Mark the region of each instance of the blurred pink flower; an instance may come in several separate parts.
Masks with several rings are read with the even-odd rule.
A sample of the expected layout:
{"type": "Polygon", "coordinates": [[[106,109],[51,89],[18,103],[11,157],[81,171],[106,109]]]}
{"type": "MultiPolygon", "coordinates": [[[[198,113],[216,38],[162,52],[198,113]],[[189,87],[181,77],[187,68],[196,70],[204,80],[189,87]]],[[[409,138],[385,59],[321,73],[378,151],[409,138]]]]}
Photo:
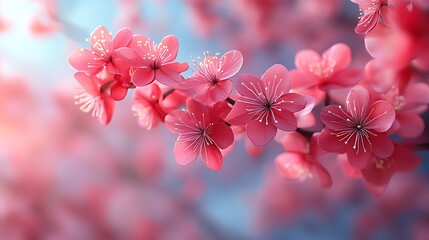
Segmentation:
{"type": "Polygon", "coordinates": [[[155,79],[164,85],[171,86],[175,85],[184,79],[182,78],[181,73],[187,70],[189,66],[185,63],[174,62],[177,56],[179,44],[177,38],[171,35],[164,37],[159,44],[156,44],[146,37],[139,35],[134,35],[129,47],[132,49],[124,48],[120,50],[120,57],[130,66],[132,66],[131,70],[132,82],[137,86],[144,86],[152,83],[155,79]]]}
{"type": "Polygon", "coordinates": [[[302,95],[294,93],[289,93],[289,75],[288,71],[284,66],[277,64],[268,69],[261,78],[253,75],[243,75],[239,76],[237,84],[237,90],[240,95],[236,101],[231,111],[227,117],[227,122],[233,125],[242,125],[247,124],[247,133],[250,140],[255,144],[261,146],[266,144],[272,140],[279,129],[286,131],[294,131],[297,127],[297,121],[296,117],[293,113],[303,110],[305,108],[307,98],[302,95]]]}
{"type": "Polygon", "coordinates": [[[231,145],[234,140],[234,136],[230,127],[225,123],[224,118],[226,106],[226,102],[218,103],[211,107],[208,107],[192,99],[188,99],[186,105],[188,110],[176,110],[166,116],[165,120],[165,124],[168,130],[176,134],[180,134],[174,146],[174,154],[178,164],[185,165],[194,161],[201,152],[202,158],[207,167],[213,170],[221,170],[223,159],[220,149],[224,149],[231,145]]]}
{"type": "Polygon", "coordinates": [[[378,23],[379,19],[385,17],[387,9],[387,0],[350,0],[358,5],[363,14],[360,18],[359,22],[355,28],[355,32],[359,34],[365,34],[372,30],[376,25],[378,23]]]}
{"type": "Polygon", "coordinates": [[[134,103],[132,109],[137,116],[139,121],[139,125],[149,130],[150,129],[157,126],[161,122],[163,122],[166,114],[161,106],[163,99],[162,92],[159,86],[155,84],[151,84],[151,85],[136,89],[134,93],[134,103]]]}
{"type": "Polygon", "coordinates": [[[82,71],[89,75],[93,75],[99,73],[105,69],[107,73],[112,74],[121,73],[121,70],[127,69],[127,67],[123,65],[124,61],[118,58],[118,49],[122,47],[127,47],[132,38],[132,30],[128,28],[124,28],[120,29],[112,41],[111,33],[103,26],[99,26],[91,33],[89,41],[90,45],[90,49],[78,49],[74,51],[69,55],[68,60],[72,67],[79,71],[82,71]]]}
{"type": "Polygon", "coordinates": [[[372,102],[370,98],[368,90],[360,86],[352,88],[347,98],[347,105],[345,110],[341,105],[332,105],[324,107],[321,113],[321,119],[326,126],[322,131],[319,140],[320,147],[329,152],[333,152],[342,153],[347,152],[347,158],[352,166],[361,169],[365,168],[369,163],[373,155],[382,158],[388,157],[393,153],[394,147],[393,143],[386,132],[387,132],[395,120],[395,112],[393,107],[389,102],[382,100],[372,102]]]}
{"type": "Polygon", "coordinates": [[[192,95],[194,99],[206,105],[212,105],[217,102],[224,100],[232,93],[233,83],[231,79],[240,69],[243,63],[243,57],[241,53],[235,49],[226,53],[218,60],[218,54],[211,56],[206,52],[204,60],[199,60],[198,64],[194,59],[194,65],[196,69],[195,73],[181,84],[179,89],[192,95]]]}
{"type": "MultiPolygon", "coordinates": [[[[360,70],[348,68],[351,62],[351,49],[345,44],[341,43],[337,43],[325,51],[321,56],[316,52],[312,50],[302,50],[297,53],[295,57],[295,64],[297,69],[291,71],[291,78],[293,82],[292,88],[306,88],[309,90],[313,87],[318,86],[320,89],[325,91],[334,88],[354,86],[361,78],[360,70]]],[[[318,95],[316,90],[314,97],[318,100],[318,95]]]]}
{"type": "Polygon", "coordinates": [[[84,112],[88,112],[92,111],[92,116],[97,117],[100,123],[106,125],[109,123],[112,117],[114,109],[114,101],[108,94],[109,82],[104,82],[96,76],[89,76],[82,72],[79,72],[74,75],[76,79],[80,84],[83,88],[83,92],[75,96],[76,101],[75,104],[80,105],[80,109],[84,112]]]}
{"type": "Polygon", "coordinates": [[[379,186],[384,186],[388,184],[393,174],[398,171],[403,172],[409,171],[411,170],[420,164],[420,158],[413,151],[411,147],[404,145],[399,144],[395,144],[394,151],[392,155],[388,157],[384,158],[374,157],[369,165],[365,168],[361,170],[363,178],[371,184],[379,186]]]}
{"type": "Polygon", "coordinates": [[[319,163],[318,156],[324,152],[319,149],[318,142],[318,138],[319,134],[315,134],[311,137],[310,144],[304,136],[297,132],[293,132],[291,133],[287,133],[282,137],[281,143],[286,152],[279,155],[275,159],[277,168],[284,177],[293,180],[304,180],[308,178],[316,177],[321,187],[330,187],[332,184],[332,180],[330,175],[324,167],[319,163]]]}

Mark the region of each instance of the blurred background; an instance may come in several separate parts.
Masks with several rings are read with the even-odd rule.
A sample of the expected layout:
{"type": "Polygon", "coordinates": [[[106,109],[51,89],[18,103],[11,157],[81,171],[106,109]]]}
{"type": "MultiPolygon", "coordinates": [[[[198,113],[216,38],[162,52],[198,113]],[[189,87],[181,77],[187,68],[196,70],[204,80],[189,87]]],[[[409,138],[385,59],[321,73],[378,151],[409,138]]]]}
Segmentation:
{"type": "MultiPolygon", "coordinates": [[[[363,37],[354,33],[359,14],[358,6],[347,0],[58,0],[0,0],[0,239],[429,239],[429,189],[426,158],[421,152],[422,164],[415,172],[395,175],[384,195],[375,198],[363,185],[361,180],[346,177],[336,161],[323,162],[333,177],[334,185],[329,189],[321,189],[315,181],[291,182],[281,177],[274,165],[274,157],[285,150],[275,141],[268,145],[257,158],[247,154],[244,140],[237,141],[235,148],[225,157],[223,169],[218,172],[211,171],[199,160],[187,166],[177,166],[172,153],[175,137],[162,126],[149,131],[140,127],[131,109],[132,95],[117,104],[112,123],[102,127],[96,119],[82,112],[73,103],[78,85],[72,75],[76,72],[68,64],[67,57],[73,49],[89,47],[85,41],[97,26],[104,25],[113,33],[125,26],[132,28],[134,33],[148,36],[157,41],[170,34],[176,35],[180,42],[178,61],[191,63],[190,56],[199,57],[206,51],[223,53],[232,49],[239,49],[244,55],[244,66],[240,72],[260,75],[273,64],[280,63],[291,69],[295,68],[294,57],[297,51],[309,48],[321,53],[337,42],[347,43],[352,49],[354,66],[362,68],[370,58],[365,49],[363,37]]],[[[193,72],[189,71],[183,75],[190,76],[193,72]]]]}

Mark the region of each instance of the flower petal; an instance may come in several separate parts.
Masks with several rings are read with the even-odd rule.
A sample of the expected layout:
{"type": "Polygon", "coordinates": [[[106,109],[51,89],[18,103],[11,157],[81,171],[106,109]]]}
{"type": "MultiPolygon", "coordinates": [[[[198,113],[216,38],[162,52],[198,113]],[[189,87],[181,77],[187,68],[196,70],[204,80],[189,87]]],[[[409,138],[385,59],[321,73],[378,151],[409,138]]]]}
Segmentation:
{"type": "Polygon", "coordinates": [[[332,183],[332,178],[328,171],[321,165],[316,163],[315,164],[311,164],[310,168],[313,175],[315,175],[321,187],[326,188],[331,187],[333,182],[332,183]]]}
{"type": "Polygon", "coordinates": [[[167,115],[165,118],[165,125],[168,130],[173,133],[176,134],[186,133],[189,129],[184,123],[189,124],[187,123],[192,123],[192,121],[189,116],[189,115],[186,111],[182,110],[175,110],[167,115]]]}
{"type": "Polygon", "coordinates": [[[363,117],[366,113],[368,106],[369,98],[369,94],[368,90],[363,87],[358,85],[358,86],[353,87],[348,94],[346,103],[347,105],[347,112],[350,113],[353,118],[363,117]]]}
{"type": "Polygon", "coordinates": [[[394,122],[396,118],[396,114],[392,104],[384,100],[379,100],[372,104],[369,114],[367,117],[366,121],[364,121],[364,123],[368,129],[373,129],[378,132],[386,132],[391,127],[394,122]]]}
{"type": "Polygon", "coordinates": [[[267,93],[270,95],[274,94],[276,96],[281,95],[281,92],[286,93],[290,92],[290,82],[289,73],[287,69],[287,68],[280,64],[275,64],[266,71],[261,78],[261,79],[264,83],[265,87],[267,87],[267,93]]]}
{"type": "Polygon", "coordinates": [[[298,112],[302,110],[306,107],[307,99],[304,95],[293,93],[289,93],[285,94],[276,101],[282,104],[278,106],[283,110],[286,110],[290,112],[298,112]]]}
{"type": "Polygon", "coordinates": [[[257,120],[251,120],[247,125],[247,134],[250,140],[256,145],[261,146],[265,145],[271,141],[274,137],[277,132],[277,128],[271,124],[268,125],[264,122],[260,122],[257,120]]]}
{"type": "Polygon", "coordinates": [[[185,141],[180,141],[180,136],[179,136],[174,146],[173,152],[177,163],[181,165],[186,165],[194,161],[195,161],[199,154],[199,149],[195,149],[193,144],[195,143],[193,141],[189,141],[183,142],[185,141]]]}
{"type": "Polygon", "coordinates": [[[295,63],[296,67],[299,71],[312,73],[313,66],[316,66],[321,64],[322,58],[318,53],[312,50],[301,50],[296,54],[295,59],[295,63]]]}
{"type": "Polygon", "coordinates": [[[169,63],[165,64],[159,68],[160,69],[155,72],[155,78],[161,83],[168,86],[173,86],[177,84],[182,81],[183,81],[183,76],[182,78],[181,72],[186,71],[189,67],[187,63],[171,62],[173,63],[169,63]]]}
{"type": "Polygon", "coordinates": [[[132,81],[137,87],[145,86],[153,82],[155,77],[155,72],[153,69],[146,67],[142,67],[140,68],[136,68],[132,74],[132,81]]]}
{"type": "Polygon", "coordinates": [[[168,35],[161,40],[160,47],[162,47],[166,49],[164,55],[165,57],[169,56],[167,62],[171,62],[176,59],[178,51],[179,43],[177,37],[176,37],[172,35],[168,35]]]}
{"type": "Polygon", "coordinates": [[[208,110],[208,107],[191,98],[188,98],[186,102],[186,105],[191,118],[195,118],[193,120],[194,123],[202,123],[205,127],[205,125],[209,124],[210,116],[209,117],[210,114],[208,110]]]}
{"type": "Polygon", "coordinates": [[[240,51],[235,50],[231,50],[224,54],[220,60],[222,64],[220,71],[219,79],[221,79],[221,80],[230,78],[236,74],[237,74],[240,69],[241,69],[243,62],[243,57],[240,51]]]}
{"type": "Polygon", "coordinates": [[[223,157],[219,149],[216,145],[212,144],[206,145],[205,143],[202,147],[201,153],[203,162],[209,169],[214,170],[216,171],[221,170],[223,162],[223,157]]]}
{"type": "Polygon", "coordinates": [[[77,81],[78,81],[85,91],[93,96],[99,96],[100,94],[100,89],[97,82],[96,83],[97,79],[95,77],[89,76],[82,72],[76,72],[74,76],[77,81]]]}
{"type": "Polygon", "coordinates": [[[122,28],[118,31],[113,40],[113,49],[116,49],[122,47],[127,47],[131,41],[133,36],[132,30],[130,28],[126,27],[125,27],[123,28],[122,28]]]}
{"type": "Polygon", "coordinates": [[[239,101],[236,101],[231,111],[226,118],[226,121],[232,125],[243,125],[249,122],[253,117],[253,115],[249,114],[250,113],[246,110],[247,106],[248,105],[239,101]]]}
{"type": "Polygon", "coordinates": [[[109,124],[112,118],[115,106],[115,103],[113,99],[107,95],[103,93],[102,98],[102,114],[99,115],[98,119],[101,124],[105,125],[109,124]]]}
{"type": "Polygon", "coordinates": [[[105,60],[94,57],[94,56],[90,50],[86,49],[76,49],[68,56],[68,60],[71,66],[77,70],[79,71],[83,71],[87,73],[92,75],[98,73],[106,63],[105,60]]]}
{"type": "Polygon", "coordinates": [[[337,43],[331,47],[323,53],[322,58],[330,61],[331,62],[335,63],[335,64],[332,69],[334,73],[336,73],[347,68],[350,65],[351,61],[351,50],[349,46],[343,43],[337,43]]]}
{"type": "Polygon", "coordinates": [[[321,133],[318,140],[319,146],[324,150],[328,152],[345,153],[347,148],[346,149],[347,145],[342,142],[338,141],[338,139],[334,133],[328,128],[324,128],[321,133]]]}
{"type": "Polygon", "coordinates": [[[241,74],[243,75],[239,75],[237,79],[237,83],[236,88],[237,86],[237,92],[242,96],[244,96],[252,98],[257,98],[258,96],[258,92],[262,91],[259,89],[254,89],[259,85],[260,87],[261,80],[260,78],[254,75],[246,74],[241,74]]]}
{"type": "Polygon", "coordinates": [[[122,100],[125,98],[128,89],[122,86],[122,82],[116,81],[111,87],[111,92],[110,96],[111,96],[113,100],[118,101],[122,100]]]}
{"type": "Polygon", "coordinates": [[[336,131],[342,129],[346,128],[350,128],[350,124],[348,120],[347,122],[348,117],[345,113],[343,108],[339,105],[330,105],[325,107],[324,107],[321,112],[320,117],[323,123],[329,128],[336,131]]]}
{"type": "Polygon", "coordinates": [[[307,178],[310,171],[310,164],[305,159],[305,155],[298,153],[290,153],[286,152],[277,156],[275,159],[276,166],[282,176],[288,179],[295,180],[302,180],[307,178]]]}
{"type": "Polygon", "coordinates": [[[377,156],[377,157],[384,158],[388,157],[392,155],[394,151],[394,145],[388,134],[384,133],[377,133],[377,136],[375,136],[369,135],[370,142],[372,143],[373,154],[377,156]]]}
{"type": "Polygon", "coordinates": [[[92,51],[97,53],[104,59],[108,59],[113,50],[113,46],[112,39],[110,32],[103,26],[99,26],[94,30],[90,36],[90,40],[89,41],[91,48],[92,51]]]}
{"type": "Polygon", "coordinates": [[[373,157],[373,150],[372,146],[369,142],[364,139],[360,142],[361,143],[356,145],[355,149],[354,146],[353,142],[350,142],[347,146],[347,157],[350,164],[354,167],[360,169],[367,167],[373,157]]]}
{"type": "Polygon", "coordinates": [[[425,124],[421,116],[412,112],[398,112],[396,115],[396,119],[399,123],[399,129],[396,131],[394,133],[401,137],[406,138],[415,138],[419,136],[424,132],[425,124]]]}
{"type": "Polygon", "coordinates": [[[305,137],[299,133],[297,132],[291,132],[289,133],[285,133],[281,140],[281,144],[286,151],[288,152],[292,152],[301,153],[305,154],[309,152],[309,146],[307,141],[305,137]]]}
{"type": "Polygon", "coordinates": [[[222,122],[218,123],[216,123],[212,126],[210,136],[214,141],[217,146],[221,149],[224,149],[230,146],[234,141],[234,136],[233,132],[229,126],[222,122]]]}
{"type": "Polygon", "coordinates": [[[212,87],[208,93],[212,102],[213,103],[215,103],[224,100],[229,97],[229,96],[231,93],[233,88],[233,84],[232,80],[228,79],[226,80],[222,80],[213,86],[212,87]]]}
{"type": "Polygon", "coordinates": [[[274,124],[277,128],[288,132],[295,131],[297,127],[297,123],[296,116],[292,113],[286,110],[280,112],[274,111],[275,119],[274,124]]]}
{"type": "Polygon", "coordinates": [[[377,25],[379,17],[379,12],[377,11],[374,12],[369,14],[366,14],[363,16],[361,18],[354,30],[358,34],[366,34],[370,31],[377,25]]]}

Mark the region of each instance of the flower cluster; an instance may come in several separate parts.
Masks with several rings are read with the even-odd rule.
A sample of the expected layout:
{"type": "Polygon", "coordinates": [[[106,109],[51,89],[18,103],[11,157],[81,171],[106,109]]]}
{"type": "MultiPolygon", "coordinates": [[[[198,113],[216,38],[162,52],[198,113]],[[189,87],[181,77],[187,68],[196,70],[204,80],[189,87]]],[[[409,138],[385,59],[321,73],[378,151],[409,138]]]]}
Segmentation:
{"type": "Polygon", "coordinates": [[[279,63],[269,67],[261,77],[243,73],[237,76],[243,66],[243,55],[237,50],[228,51],[223,56],[205,53],[203,57],[193,61],[193,67],[176,61],[179,43],[175,36],[165,36],[158,45],[143,35],[134,35],[130,29],[122,28],[113,39],[108,30],[101,26],[94,30],[89,39],[90,49],[76,49],[69,57],[69,63],[79,72],[74,75],[84,90],[76,96],[76,102],[82,111],[91,112],[103,124],[108,124],[113,116],[115,102],[125,99],[129,89],[134,89],[134,110],[142,127],[150,129],[162,122],[171,133],[178,135],[173,151],[178,164],[185,165],[195,161],[200,154],[205,165],[212,170],[222,169],[223,158],[233,146],[239,135],[246,133],[246,146],[252,155],[260,154],[260,150],[274,139],[283,146],[285,151],[275,158],[276,167],[285,178],[302,180],[315,177],[323,188],[332,186],[332,179],[323,162],[337,159],[344,169],[356,172],[370,190],[378,194],[383,192],[395,171],[409,171],[418,165],[420,160],[414,150],[425,147],[423,133],[426,125],[421,115],[427,110],[429,102],[428,74],[429,70],[429,27],[424,19],[429,20],[429,13],[420,2],[384,0],[352,0],[362,11],[362,16],[355,29],[356,33],[365,35],[365,45],[372,58],[364,67],[352,63],[352,52],[349,46],[343,43],[335,44],[321,54],[310,49],[299,51],[295,57],[296,69],[289,70],[279,63]],[[190,68],[193,72],[189,78],[182,75],[190,68]]]}

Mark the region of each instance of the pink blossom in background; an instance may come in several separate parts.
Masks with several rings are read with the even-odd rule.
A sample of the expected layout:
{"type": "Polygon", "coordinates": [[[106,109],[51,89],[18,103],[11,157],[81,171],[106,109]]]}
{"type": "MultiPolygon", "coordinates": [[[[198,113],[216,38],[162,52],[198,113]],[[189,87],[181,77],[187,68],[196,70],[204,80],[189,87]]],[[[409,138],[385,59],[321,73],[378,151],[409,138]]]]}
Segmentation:
{"type": "Polygon", "coordinates": [[[177,110],[166,116],[165,123],[169,131],[179,135],[174,147],[174,152],[177,163],[184,165],[191,163],[201,154],[203,162],[212,170],[221,170],[223,159],[220,149],[224,149],[231,145],[234,139],[233,133],[230,127],[224,123],[225,111],[225,104],[220,103],[210,107],[205,106],[189,98],[186,104],[188,110],[177,110]]]}
{"type": "Polygon", "coordinates": [[[193,75],[182,82],[181,86],[179,86],[179,90],[192,95],[194,99],[206,105],[212,105],[217,102],[219,102],[228,98],[232,91],[233,86],[233,82],[230,78],[237,74],[243,63],[243,57],[241,53],[235,49],[224,54],[223,56],[219,58],[218,54],[211,56],[206,52],[204,59],[198,62],[194,61],[194,65],[196,69],[193,75]]]}
{"type": "Polygon", "coordinates": [[[306,105],[306,97],[302,95],[294,93],[289,93],[290,89],[290,83],[288,70],[283,65],[274,65],[267,70],[261,78],[253,75],[240,75],[237,84],[237,90],[240,95],[234,105],[226,120],[233,125],[247,125],[247,135],[252,142],[257,145],[265,145],[273,139],[278,129],[286,131],[294,131],[297,127],[297,122],[296,117],[293,113],[297,112],[304,109],[306,105]]]}
{"type": "Polygon", "coordinates": [[[387,14],[386,11],[388,11],[388,0],[350,0],[359,5],[360,10],[362,11],[360,19],[356,27],[355,28],[355,32],[359,34],[366,34],[374,28],[378,22],[380,18],[385,19],[387,14]]]}
{"type": "Polygon", "coordinates": [[[392,125],[395,120],[395,112],[393,107],[389,102],[382,100],[372,102],[368,90],[360,86],[352,88],[347,98],[346,109],[339,105],[335,106],[333,105],[325,107],[322,111],[321,116],[322,121],[326,126],[321,133],[319,140],[320,147],[329,152],[343,153],[347,152],[347,156],[352,166],[362,169],[368,165],[373,155],[382,158],[388,157],[393,153],[394,149],[393,143],[386,132],[392,125]]]}

